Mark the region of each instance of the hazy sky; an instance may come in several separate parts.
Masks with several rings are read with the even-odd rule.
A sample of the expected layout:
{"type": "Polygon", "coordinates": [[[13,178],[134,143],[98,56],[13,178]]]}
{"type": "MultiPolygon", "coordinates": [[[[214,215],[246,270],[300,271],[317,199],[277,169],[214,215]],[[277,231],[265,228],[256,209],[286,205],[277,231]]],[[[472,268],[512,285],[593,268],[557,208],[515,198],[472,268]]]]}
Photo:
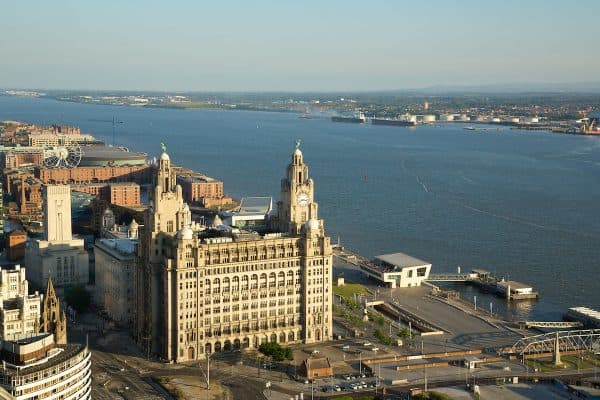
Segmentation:
{"type": "Polygon", "coordinates": [[[598,48],[600,1],[506,0],[346,1],[131,1],[34,1],[20,0],[2,2],[0,30],[0,87],[41,88],[196,90],[369,90],[427,87],[437,85],[468,85],[535,82],[576,82],[600,80],[600,52],[598,48]]]}

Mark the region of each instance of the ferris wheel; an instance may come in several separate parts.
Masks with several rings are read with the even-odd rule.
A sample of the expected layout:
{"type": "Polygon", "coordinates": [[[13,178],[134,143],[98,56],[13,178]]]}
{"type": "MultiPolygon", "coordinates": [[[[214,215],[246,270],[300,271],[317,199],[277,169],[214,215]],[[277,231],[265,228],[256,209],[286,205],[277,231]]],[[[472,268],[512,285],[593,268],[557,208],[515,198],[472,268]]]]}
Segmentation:
{"type": "Polygon", "coordinates": [[[53,168],[64,167],[77,167],[81,160],[82,156],[82,152],[81,147],[77,146],[67,147],[62,146],[58,146],[44,151],[44,160],[43,162],[45,167],[53,168]]]}

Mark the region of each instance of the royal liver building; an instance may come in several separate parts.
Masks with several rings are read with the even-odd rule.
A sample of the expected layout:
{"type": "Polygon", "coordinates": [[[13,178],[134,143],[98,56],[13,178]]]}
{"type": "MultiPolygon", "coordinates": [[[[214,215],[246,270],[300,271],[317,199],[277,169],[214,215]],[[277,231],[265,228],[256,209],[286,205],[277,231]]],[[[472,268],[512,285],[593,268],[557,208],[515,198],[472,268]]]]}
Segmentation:
{"type": "Polygon", "coordinates": [[[255,348],[268,340],[283,343],[311,343],[332,339],[332,252],[330,240],[324,233],[323,220],[318,218],[318,207],[314,200],[314,183],[309,174],[300,149],[296,148],[281,184],[281,199],[277,204],[277,215],[268,220],[268,228],[260,232],[242,230],[226,226],[206,227],[192,222],[189,207],[183,200],[181,187],[177,185],[169,156],[163,151],[157,168],[155,187],[138,248],[135,279],[136,316],[134,334],[141,346],[165,359],[178,362],[204,358],[206,353],[239,348],[255,348]]]}

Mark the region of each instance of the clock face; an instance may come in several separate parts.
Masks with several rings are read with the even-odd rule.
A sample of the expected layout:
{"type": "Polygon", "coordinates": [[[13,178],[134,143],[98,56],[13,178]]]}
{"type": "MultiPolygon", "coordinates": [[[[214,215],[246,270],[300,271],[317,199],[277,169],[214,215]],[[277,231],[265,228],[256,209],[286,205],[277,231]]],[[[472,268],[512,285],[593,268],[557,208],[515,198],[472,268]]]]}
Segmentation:
{"type": "Polygon", "coordinates": [[[308,204],[308,202],[309,198],[307,194],[303,192],[301,192],[297,197],[297,204],[300,205],[304,206],[304,205],[308,204]]]}

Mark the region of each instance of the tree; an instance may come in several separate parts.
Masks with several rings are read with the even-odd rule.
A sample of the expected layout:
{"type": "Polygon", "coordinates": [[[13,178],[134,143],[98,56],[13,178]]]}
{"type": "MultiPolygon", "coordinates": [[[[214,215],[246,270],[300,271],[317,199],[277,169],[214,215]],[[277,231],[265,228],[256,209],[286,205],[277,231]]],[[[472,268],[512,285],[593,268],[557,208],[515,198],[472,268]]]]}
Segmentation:
{"type": "Polygon", "coordinates": [[[85,312],[89,308],[91,301],[91,296],[89,292],[82,286],[73,286],[66,289],[65,294],[65,299],[68,305],[69,305],[79,313],[85,312]]]}
{"type": "Polygon", "coordinates": [[[279,344],[275,342],[267,342],[269,343],[264,343],[259,346],[259,352],[267,356],[272,357],[274,361],[280,362],[286,360],[293,360],[293,351],[289,348],[284,348],[279,344]]]}

